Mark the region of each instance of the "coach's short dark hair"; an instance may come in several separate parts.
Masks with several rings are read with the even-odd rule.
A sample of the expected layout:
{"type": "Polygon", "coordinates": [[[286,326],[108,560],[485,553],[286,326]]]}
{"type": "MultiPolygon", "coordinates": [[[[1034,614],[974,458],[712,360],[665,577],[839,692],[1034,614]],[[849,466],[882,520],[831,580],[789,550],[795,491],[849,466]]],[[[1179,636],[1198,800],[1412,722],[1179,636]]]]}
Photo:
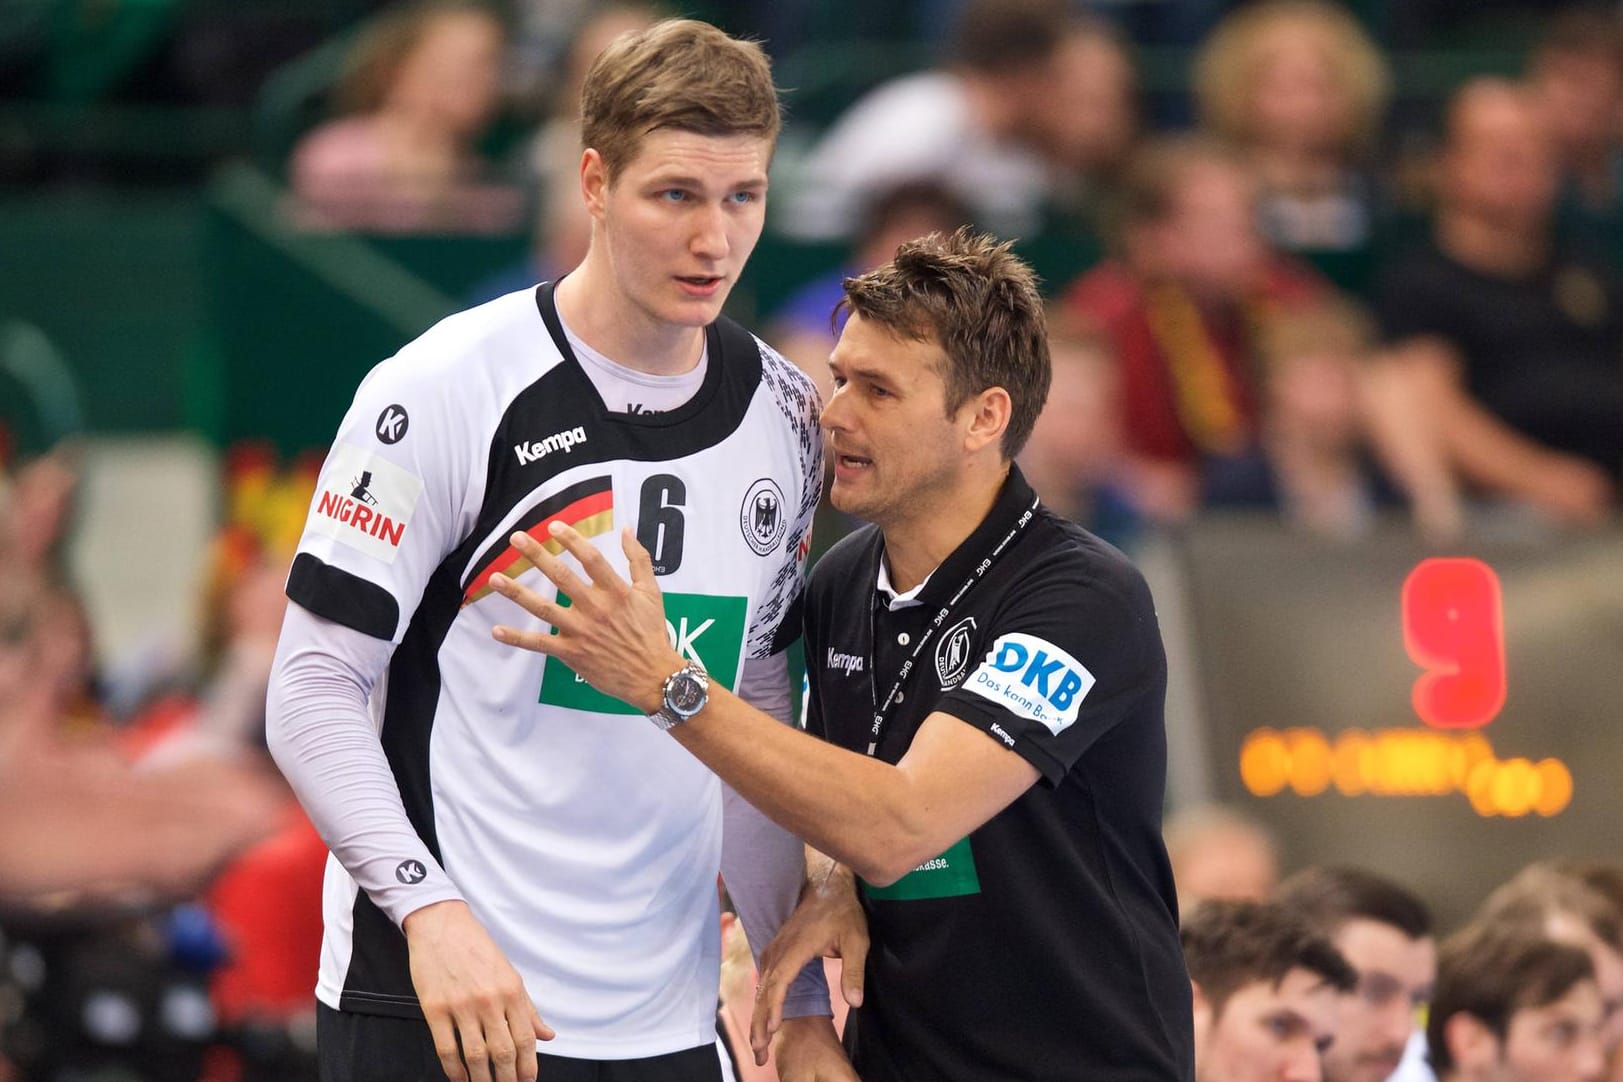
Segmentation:
{"type": "Polygon", "coordinates": [[[1217,900],[1202,901],[1182,924],[1181,936],[1187,970],[1216,1015],[1220,1014],[1230,997],[1245,986],[1261,982],[1277,987],[1293,969],[1303,969],[1319,976],[1340,992],[1350,992],[1356,984],[1357,974],[1325,934],[1314,929],[1302,916],[1276,903],[1217,900]]]}
{"type": "Polygon", "coordinates": [[[1445,1034],[1448,1020],[1458,1013],[1470,1014],[1503,1040],[1508,1031],[1511,1018],[1518,1010],[1545,1006],[1564,998],[1578,982],[1594,979],[1594,968],[1588,953],[1581,948],[1553,941],[1523,924],[1504,924],[1479,920],[1448,938],[1440,948],[1436,989],[1430,1005],[1426,1033],[1431,1065],[1439,1076],[1455,1067],[1445,1034]]]}
{"type": "Polygon", "coordinates": [[[1431,935],[1432,925],[1430,912],[1418,896],[1394,881],[1359,868],[1343,866],[1314,866],[1297,873],[1281,884],[1275,896],[1275,901],[1301,915],[1319,931],[1333,937],[1345,923],[1355,919],[1365,919],[1396,928],[1411,940],[1431,935]]]}
{"type": "Polygon", "coordinates": [[[846,279],[841,307],[904,338],[937,343],[947,355],[946,405],[949,415],[971,397],[991,387],[1003,387],[1011,398],[1011,415],[1002,440],[1002,454],[1011,460],[1023,447],[1046,400],[1052,378],[1043,301],[1032,269],[1012,252],[1012,245],[964,227],[949,235],[934,233],[901,245],[892,261],[866,274],[846,279]]]}

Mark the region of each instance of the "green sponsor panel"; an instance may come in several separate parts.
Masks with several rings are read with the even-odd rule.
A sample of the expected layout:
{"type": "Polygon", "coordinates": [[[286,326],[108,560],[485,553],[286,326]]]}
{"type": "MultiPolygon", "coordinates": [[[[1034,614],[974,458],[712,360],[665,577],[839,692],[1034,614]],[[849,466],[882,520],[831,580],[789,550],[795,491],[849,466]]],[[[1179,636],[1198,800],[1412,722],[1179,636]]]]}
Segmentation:
{"type": "Polygon", "coordinates": [[[863,888],[868,897],[878,900],[913,900],[954,897],[980,893],[980,884],[969,838],[965,837],[938,856],[925,862],[889,886],[879,888],[863,881],[863,888]]]}
{"type": "MultiPolygon", "coordinates": [[[[667,630],[674,648],[685,658],[701,663],[716,683],[733,690],[744,643],[747,603],[745,598],[669,593],[664,595],[667,630]]],[[[539,699],[542,704],[591,712],[634,715],[643,713],[632,705],[599,692],[558,658],[546,657],[539,699]]],[[[559,603],[566,607],[572,603],[566,594],[558,594],[559,603]]]]}

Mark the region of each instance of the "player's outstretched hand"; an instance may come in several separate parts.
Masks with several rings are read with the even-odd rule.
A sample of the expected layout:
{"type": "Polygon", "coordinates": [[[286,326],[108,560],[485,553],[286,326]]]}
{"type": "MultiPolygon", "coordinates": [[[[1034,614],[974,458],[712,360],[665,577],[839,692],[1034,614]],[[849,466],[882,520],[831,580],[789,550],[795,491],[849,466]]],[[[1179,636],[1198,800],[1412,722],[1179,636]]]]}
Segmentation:
{"type": "Polygon", "coordinates": [[[555,628],[556,634],[497,626],[492,633],[498,642],[557,657],[599,691],[651,713],[659,709],[664,680],[683,666],[683,660],[671,647],[666,629],[662,594],[654,577],[651,558],[629,529],[622,531],[622,545],[629,561],[631,582],[619,577],[602,553],[584,536],[567,525],[553,523],[552,538],[577,561],[588,577],[583,579],[566,562],[526,533],[515,533],[510,540],[516,550],[547,577],[571,603],[566,607],[529,589],[504,574],[491,575],[491,588],[555,628]]]}
{"type": "Polygon", "coordinates": [[[835,1033],[831,1018],[824,1016],[808,1016],[785,1021],[779,1033],[774,1055],[780,1082],[860,1082],[835,1033]]]}
{"type": "Polygon", "coordinates": [[[869,947],[867,923],[856,896],[854,878],[849,870],[832,864],[807,882],[798,905],[760,956],[760,971],[749,1037],[757,1064],[764,1064],[774,1035],[783,1026],[782,1007],[789,985],[810,960],[825,957],[842,958],[842,994],[850,1007],[862,1004],[865,962],[869,947]]]}
{"type": "Polygon", "coordinates": [[[446,901],[423,907],[406,916],[403,926],[408,942],[412,980],[431,1031],[439,1060],[450,1082],[537,1082],[537,1040],[551,1040],[555,1032],[543,1022],[517,973],[463,901],[446,901]]]}

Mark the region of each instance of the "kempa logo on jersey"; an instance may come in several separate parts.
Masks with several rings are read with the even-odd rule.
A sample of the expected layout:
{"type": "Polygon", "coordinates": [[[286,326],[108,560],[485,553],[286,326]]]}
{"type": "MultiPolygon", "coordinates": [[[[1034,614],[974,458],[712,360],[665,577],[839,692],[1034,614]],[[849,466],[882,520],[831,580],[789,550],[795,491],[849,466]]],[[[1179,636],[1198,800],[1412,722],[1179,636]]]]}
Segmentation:
{"type": "MultiPolygon", "coordinates": [[[[672,646],[684,659],[700,663],[712,680],[732,690],[743,650],[747,604],[746,598],[690,594],[666,593],[664,597],[667,636],[672,646]]],[[[538,702],[549,705],[608,714],[642,714],[636,707],[597,691],[567,665],[553,657],[546,658],[538,702]]],[[[558,602],[568,608],[571,599],[560,592],[558,602]]]]}
{"type": "Polygon", "coordinates": [[[1021,633],[1010,633],[999,637],[964,687],[1002,706],[1012,713],[1043,725],[1056,735],[1075,722],[1081,702],[1095,682],[1095,678],[1080,662],[1056,646],[1038,637],[1021,633]]]}
{"type": "Polygon", "coordinates": [[[573,447],[587,442],[588,437],[583,426],[579,426],[558,432],[539,440],[515,444],[513,449],[520,465],[528,465],[545,457],[549,454],[560,451],[567,453],[571,452],[573,447]]]}
{"type": "Polygon", "coordinates": [[[323,481],[307,525],[308,532],[327,536],[370,556],[392,564],[400,548],[422,490],[422,480],[367,448],[343,442],[335,447],[324,469],[323,481]]]}
{"type": "Polygon", "coordinates": [[[841,652],[836,652],[832,647],[827,650],[827,667],[831,670],[841,671],[848,676],[855,672],[860,672],[864,670],[864,658],[859,655],[841,652]]]}

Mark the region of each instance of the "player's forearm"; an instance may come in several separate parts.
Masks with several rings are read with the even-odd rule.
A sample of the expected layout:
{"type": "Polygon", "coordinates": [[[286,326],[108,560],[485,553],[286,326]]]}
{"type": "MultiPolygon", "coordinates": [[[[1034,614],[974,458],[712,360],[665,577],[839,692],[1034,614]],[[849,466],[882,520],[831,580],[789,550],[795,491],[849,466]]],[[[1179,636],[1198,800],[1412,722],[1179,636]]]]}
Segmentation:
{"type": "Polygon", "coordinates": [[[366,674],[374,662],[380,672],[387,659],[387,644],[351,643],[362,653],[376,653],[377,657],[343,658],[344,649],[327,640],[332,626],[293,604],[290,608],[273,670],[267,702],[267,740],[270,751],[326,844],[363,890],[397,924],[420,906],[462,897],[412,826],[366,705],[371,681],[366,674]]]}
{"type": "MultiPolygon", "coordinates": [[[[799,900],[805,877],[805,848],[797,838],[723,784],[723,834],[721,868],[723,880],[746,933],[755,961],[759,966],[761,951],[775,938],[799,900]]],[[[786,728],[792,720],[787,657],[780,655],[746,661],[738,685],[738,694],[747,704],[786,728]]],[[[829,994],[821,959],[814,959],[795,979],[784,1001],[784,1015],[791,1018],[831,1012],[829,994]]]]}
{"type": "Polygon", "coordinates": [[[933,844],[910,778],[899,768],[834,746],[775,722],[722,688],[712,688],[709,704],[699,715],[670,731],[680,743],[770,819],[877,885],[890,882],[918,863],[919,855],[933,844]]]}

